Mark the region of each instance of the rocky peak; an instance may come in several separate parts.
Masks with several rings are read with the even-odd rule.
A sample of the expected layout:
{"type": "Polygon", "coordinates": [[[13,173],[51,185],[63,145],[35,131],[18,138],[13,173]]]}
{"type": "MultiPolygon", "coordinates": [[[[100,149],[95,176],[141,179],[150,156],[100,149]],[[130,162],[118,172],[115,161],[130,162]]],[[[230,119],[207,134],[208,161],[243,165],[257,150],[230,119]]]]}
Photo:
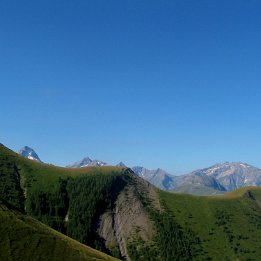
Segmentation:
{"type": "Polygon", "coordinates": [[[38,162],[42,162],[35,151],[31,148],[27,146],[25,146],[21,148],[18,152],[18,154],[20,154],[22,156],[31,160],[33,160],[38,162]]]}

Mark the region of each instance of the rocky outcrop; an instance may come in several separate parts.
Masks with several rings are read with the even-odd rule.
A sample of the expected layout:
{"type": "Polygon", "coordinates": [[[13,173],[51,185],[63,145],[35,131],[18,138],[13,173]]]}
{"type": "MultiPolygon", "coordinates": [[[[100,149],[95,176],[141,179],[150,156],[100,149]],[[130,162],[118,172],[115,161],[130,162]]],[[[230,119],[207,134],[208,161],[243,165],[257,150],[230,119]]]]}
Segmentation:
{"type": "Polygon", "coordinates": [[[252,191],[248,190],[247,191],[244,195],[245,197],[251,201],[252,201],[253,204],[260,210],[261,210],[261,202],[257,199],[252,191]]]}
{"type": "Polygon", "coordinates": [[[128,261],[132,259],[129,258],[127,249],[128,243],[133,238],[133,231],[145,242],[151,241],[153,234],[153,223],[150,219],[149,215],[143,205],[141,198],[141,196],[148,198],[159,210],[160,206],[158,197],[154,187],[147,182],[131,173],[131,181],[127,185],[120,193],[117,198],[113,211],[104,213],[100,218],[98,230],[99,236],[105,240],[106,247],[112,251],[117,246],[123,259],[128,261]]]}

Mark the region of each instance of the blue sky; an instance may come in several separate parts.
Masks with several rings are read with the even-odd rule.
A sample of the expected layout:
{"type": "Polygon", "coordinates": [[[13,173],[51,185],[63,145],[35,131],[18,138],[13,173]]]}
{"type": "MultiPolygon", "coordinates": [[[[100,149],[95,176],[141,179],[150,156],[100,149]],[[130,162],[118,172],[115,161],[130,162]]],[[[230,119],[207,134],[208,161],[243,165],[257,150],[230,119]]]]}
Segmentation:
{"type": "Polygon", "coordinates": [[[0,142],[17,151],[23,144],[33,147],[45,162],[62,165],[78,160],[86,156],[100,159],[113,164],[123,160],[128,166],[141,165],[150,168],[162,168],[177,174],[225,161],[242,161],[261,167],[261,120],[260,116],[261,90],[261,21],[260,16],[261,4],[259,0],[208,1],[169,0],[69,1],[65,0],[23,1],[2,0],[0,4],[0,88],[1,92],[0,115],[0,142]]]}

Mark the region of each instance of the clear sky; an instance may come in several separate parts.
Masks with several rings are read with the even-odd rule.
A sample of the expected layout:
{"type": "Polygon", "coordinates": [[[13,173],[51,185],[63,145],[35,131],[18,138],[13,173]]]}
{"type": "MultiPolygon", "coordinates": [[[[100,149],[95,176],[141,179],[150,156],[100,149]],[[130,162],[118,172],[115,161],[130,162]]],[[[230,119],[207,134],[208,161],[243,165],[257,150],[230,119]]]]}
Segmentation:
{"type": "Polygon", "coordinates": [[[32,146],[43,161],[63,165],[87,156],[111,163],[124,162],[129,166],[140,165],[150,168],[162,168],[177,174],[225,161],[243,161],[261,168],[261,0],[255,0],[110,0],[73,0],[37,0],[23,1],[1,0],[0,8],[0,142],[16,151],[24,145],[32,146]]]}

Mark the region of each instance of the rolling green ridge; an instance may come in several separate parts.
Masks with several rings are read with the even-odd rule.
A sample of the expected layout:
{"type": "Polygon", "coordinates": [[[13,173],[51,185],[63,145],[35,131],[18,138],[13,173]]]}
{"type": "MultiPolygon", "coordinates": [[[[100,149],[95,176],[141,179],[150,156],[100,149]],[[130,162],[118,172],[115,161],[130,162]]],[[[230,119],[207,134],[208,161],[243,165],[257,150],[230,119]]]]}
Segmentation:
{"type": "Polygon", "coordinates": [[[182,194],[176,194],[160,191],[159,194],[166,209],[171,212],[174,220],[184,229],[191,229],[199,237],[199,245],[202,250],[200,258],[194,258],[200,260],[261,260],[261,204],[261,188],[245,188],[234,192],[228,193],[224,196],[206,197],[198,197],[182,194]]]}
{"type": "MultiPolygon", "coordinates": [[[[47,251],[48,245],[38,243],[43,241],[42,235],[48,238],[53,238],[53,233],[58,236],[53,239],[52,251],[46,260],[54,260],[52,256],[62,258],[56,260],[73,260],[64,258],[63,251],[67,255],[73,254],[76,248],[63,250],[68,242],[74,239],[80,242],[79,246],[84,247],[82,243],[118,258],[134,261],[215,260],[238,260],[242,261],[261,260],[261,189],[256,187],[246,188],[222,195],[205,197],[193,196],[185,194],[165,192],[157,189],[132,173],[130,169],[115,167],[91,167],[75,169],[68,169],[35,162],[22,157],[1,145],[0,150],[0,196],[1,200],[0,223],[0,228],[5,236],[1,238],[0,251],[3,259],[5,255],[9,258],[3,260],[16,260],[15,248],[20,251],[24,248],[28,252],[33,251],[28,242],[32,229],[41,235],[41,239],[32,236],[32,248],[40,255],[41,251],[47,251]],[[16,239],[15,231],[20,231],[16,239]],[[55,232],[52,228],[62,233],[55,232]],[[60,233],[67,235],[70,239],[60,233]]],[[[19,260],[28,260],[25,255],[19,260]]],[[[36,256],[34,260],[41,260],[36,256]]]]}
{"type": "Polygon", "coordinates": [[[223,193],[225,192],[218,190],[216,190],[212,188],[200,185],[182,185],[184,186],[180,186],[174,191],[176,192],[184,194],[190,194],[198,196],[219,195],[225,194],[223,193]]]}

